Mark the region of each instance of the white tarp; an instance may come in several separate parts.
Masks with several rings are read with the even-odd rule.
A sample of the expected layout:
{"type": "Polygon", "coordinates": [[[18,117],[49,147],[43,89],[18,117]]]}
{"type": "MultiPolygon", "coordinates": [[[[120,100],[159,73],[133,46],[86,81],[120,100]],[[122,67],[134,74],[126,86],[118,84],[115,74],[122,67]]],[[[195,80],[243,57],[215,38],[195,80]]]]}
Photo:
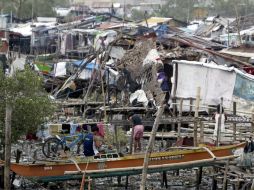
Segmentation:
{"type": "Polygon", "coordinates": [[[148,104],[148,100],[144,91],[142,90],[138,90],[136,91],[130,95],[130,103],[132,103],[136,98],[137,100],[137,102],[144,103],[142,104],[146,107],[148,104]]]}
{"type": "Polygon", "coordinates": [[[159,62],[157,63],[162,63],[161,59],[160,61],[160,56],[157,50],[155,49],[151,49],[147,55],[143,62],[143,66],[144,66],[156,63],[159,62]]]}
{"type": "Polygon", "coordinates": [[[127,50],[125,50],[121,47],[112,46],[110,53],[110,57],[115,58],[121,60],[124,55],[126,51],[127,50]]]}
{"type": "Polygon", "coordinates": [[[58,62],[60,63],[54,64],[54,76],[56,77],[61,76],[65,76],[66,74],[66,62],[58,62]]]}
{"type": "Polygon", "coordinates": [[[85,79],[83,80],[90,79],[91,78],[93,70],[87,69],[83,69],[81,73],[79,74],[78,78],[81,79],[85,79]]]}
{"type": "Polygon", "coordinates": [[[178,71],[177,84],[176,97],[187,98],[196,98],[197,87],[201,87],[201,93],[200,95],[201,99],[201,103],[205,105],[216,105],[220,103],[220,98],[223,97],[223,103],[224,107],[229,108],[231,104],[236,77],[236,74],[232,68],[231,69],[223,66],[219,66],[211,64],[197,62],[181,61],[173,61],[178,64],[178,71]]]}

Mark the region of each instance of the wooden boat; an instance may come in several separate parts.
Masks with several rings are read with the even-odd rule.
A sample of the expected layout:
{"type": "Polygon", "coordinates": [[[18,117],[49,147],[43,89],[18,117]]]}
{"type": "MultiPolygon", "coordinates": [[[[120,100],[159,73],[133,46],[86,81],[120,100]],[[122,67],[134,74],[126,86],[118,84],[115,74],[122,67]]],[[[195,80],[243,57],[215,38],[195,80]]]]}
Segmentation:
{"type": "MultiPolygon", "coordinates": [[[[96,177],[101,176],[112,176],[112,173],[124,173],[129,172],[133,174],[141,173],[143,166],[144,154],[139,154],[124,156],[120,157],[116,152],[111,154],[105,154],[95,157],[79,157],[74,159],[31,163],[11,163],[11,170],[21,176],[28,177],[46,177],[63,176],[67,174],[80,174],[84,172],[88,175],[96,177]]],[[[218,147],[207,147],[187,148],[189,147],[181,148],[177,147],[171,151],[154,153],[150,155],[149,167],[147,171],[151,172],[166,171],[172,169],[176,169],[201,166],[206,165],[213,165],[218,160],[234,158],[234,151],[239,148],[244,147],[245,143],[218,147]]]]}

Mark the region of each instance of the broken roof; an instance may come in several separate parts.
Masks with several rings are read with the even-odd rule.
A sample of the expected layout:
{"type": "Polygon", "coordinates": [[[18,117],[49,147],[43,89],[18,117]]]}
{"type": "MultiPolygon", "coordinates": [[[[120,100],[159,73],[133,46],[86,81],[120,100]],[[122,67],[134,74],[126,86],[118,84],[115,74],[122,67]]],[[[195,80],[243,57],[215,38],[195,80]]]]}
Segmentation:
{"type": "Polygon", "coordinates": [[[33,27],[34,28],[40,26],[46,26],[50,27],[51,26],[55,26],[56,23],[55,22],[45,23],[35,22],[37,23],[32,23],[20,24],[13,28],[10,28],[10,31],[13,32],[18,33],[25,37],[27,36],[31,36],[32,34],[33,27]]]}
{"type": "Polygon", "coordinates": [[[144,26],[146,26],[146,22],[148,23],[148,27],[152,27],[157,25],[161,23],[167,23],[173,19],[171,18],[156,17],[151,17],[145,21],[144,21],[140,23],[144,26]]]}

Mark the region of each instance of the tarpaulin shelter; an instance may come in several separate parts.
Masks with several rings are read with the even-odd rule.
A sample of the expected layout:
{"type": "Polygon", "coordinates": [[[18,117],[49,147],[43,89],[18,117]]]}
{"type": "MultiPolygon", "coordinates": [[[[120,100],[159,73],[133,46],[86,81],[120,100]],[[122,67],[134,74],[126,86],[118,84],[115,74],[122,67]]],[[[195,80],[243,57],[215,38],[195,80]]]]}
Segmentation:
{"type": "Polygon", "coordinates": [[[220,103],[220,98],[223,98],[223,103],[224,107],[229,108],[233,100],[233,97],[237,97],[242,99],[246,101],[254,101],[254,95],[253,91],[254,87],[254,76],[253,76],[233,67],[228,67],[214,64],[182,60],[178,61],[174,59],[174,84],[173,84],[176,90],[175,93],[176,97],[183,98],[196,98],[196,91],[197,87],[201,87],[201,92],[200,96],[202,104],[207,105],[216,105],[220,103]]]}

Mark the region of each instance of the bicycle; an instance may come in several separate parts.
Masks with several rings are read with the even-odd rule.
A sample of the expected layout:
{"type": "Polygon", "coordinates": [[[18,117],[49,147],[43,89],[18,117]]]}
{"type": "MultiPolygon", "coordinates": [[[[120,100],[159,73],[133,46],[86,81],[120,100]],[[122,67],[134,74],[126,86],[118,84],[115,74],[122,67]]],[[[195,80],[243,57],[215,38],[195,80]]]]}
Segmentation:
{"type": "Polygon", "coordinates": [[[55,137],[51,137],[47,139],[46,139],[42,146],[42,153],[48,158],[55,158],[62,154],[61,153],[61,152],[69,150],[75,146],[76,145],[78,145],[77,153],[79,153],[80,149],[80,145],[81,145],[85,137],[85,136],[88,132],[81,127],[81,131],[77,134],[73,135],[69,135],[61,137],[58,135],[53,136],[55,137]],[[70,139],[72,139],[75,138],[73,141],[68,144],[67,141],[70,139]]]}

